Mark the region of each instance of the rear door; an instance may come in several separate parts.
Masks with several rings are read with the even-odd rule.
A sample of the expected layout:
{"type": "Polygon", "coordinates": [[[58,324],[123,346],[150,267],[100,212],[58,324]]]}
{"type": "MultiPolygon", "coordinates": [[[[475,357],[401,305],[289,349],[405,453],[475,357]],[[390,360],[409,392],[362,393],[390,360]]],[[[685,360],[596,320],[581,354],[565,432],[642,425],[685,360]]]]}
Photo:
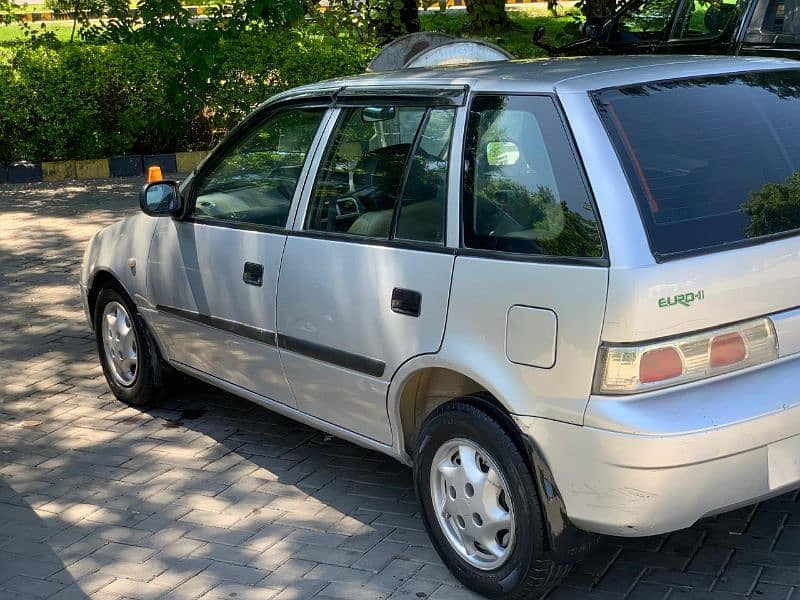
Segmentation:
{"type": "Polygon", "coordinates": [[[336,120],[313,179],[308,181],[305,201],[286,245],[278,289],[278,339],[283,363],[300,410],[388,445],[393,440],[386,408],[387,386],[397,368],[410,357],[439,350],[446,320],[454,251],[445,245],[445,212],[452,131],[461,94],[440,90],[440,97],[426,100],[422,94],[398,98],[365,98],[341,94],[336,120]]]}

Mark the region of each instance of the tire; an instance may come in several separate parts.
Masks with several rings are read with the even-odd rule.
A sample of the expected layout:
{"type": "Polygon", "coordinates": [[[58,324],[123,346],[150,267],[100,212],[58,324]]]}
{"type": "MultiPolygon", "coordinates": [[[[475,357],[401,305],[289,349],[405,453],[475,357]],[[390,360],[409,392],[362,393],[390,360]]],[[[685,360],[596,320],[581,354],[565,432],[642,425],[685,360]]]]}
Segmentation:
{"type": "Polygon", "coordinates": [[[429,416],[421,430],[414,460],[414,480],[426,528],[439,555],[456,578],[467,587],[490,598],[519,599],[540,598],[563,580],[572,566],[556,564],[548,557],[545,525],[536,485],[528,463],[508,430],[465,398],[440,407],[429,416]],[[478,474],[468,468],[461,470],[462,457],[477,464],[488,480],[500,481],[500,486],[486,487],[487,494],[480,494],[470,486],[470,474],[478,474]],[[471,531],[494,543],[493,550],[505,558],[493,560],[493,554],[478,542],[466,543],[471,531]],[[483,508],[486,515],[501,515],[493,523],[481,516],[483,508]],[[510,527],[492,535],[506,520],[510,520],[510,527]],[[466,480],[462,499],[455,487],[466,480]],[[441,476],[438,465],[442,465],[448,474],[441,476]],[[435,502],[445,507],[441,512],[434,507],[435,502]],[[474,509],[473,522],[466,521],[474,509]],[[479,497],[491,499],[488,503],[479,501],[479,497]],[[458,541],[460,531],[466,536],[458,541]],[[451,515],[458,510],[466,514],[451,515]],[[436,513],[449,515],[441,518],[436,513]],[[459,478],[462,472],[467,478],[459,478]]]}
{"type": "Polygon", "coordinates": [[[112,392],[119,401],[135,406],[142,406],[157,400],[164,388],[164,369],[156,347],[143,320],[133,304],[124,293],[114,288],[108,287],[100,291],[96,300],[93,318],[97,349],[106,380],[112,392]],[[124,328],[130,332],[124,339],[118,340],[116,346],[107,348],[105,339],[110,329],[116,334],[115,326],[103,326],[107,310],[116,310],[110,321],[124,323],[124,328]],[[128,360],[127,366],[116,365],[110,354],[118,349],[128,360]],[[130,357],[135,355],[135,367],[131,367],[130,357]]]}

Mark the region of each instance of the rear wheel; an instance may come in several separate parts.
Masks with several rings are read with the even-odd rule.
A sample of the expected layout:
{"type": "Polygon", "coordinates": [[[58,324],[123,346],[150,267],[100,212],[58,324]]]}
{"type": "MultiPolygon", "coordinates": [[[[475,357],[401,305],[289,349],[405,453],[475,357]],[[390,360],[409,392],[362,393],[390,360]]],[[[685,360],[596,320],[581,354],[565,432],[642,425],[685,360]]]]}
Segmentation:
{"type": "Polygon", "coordinates": [[[118,399],[132,405],[143,405],[157,398],[163,387],[162,366],[155,346],[150,337],[146,327],[135,307],[125,295],[113,288],[105,288],[99,292],[95,305],[94,324],[97,347],[105,377],[111,390],[118,399]]]}
{"type": "Polygon", "coordinates": [[[457,401],[435,410],[423,425],[415,458],[414,477],[417,493],[422,505],[425,524],[437,551],[450,570],[467,587],[492,598],[538,598],[556,586],[568,573],[570,565],[556,565],[547,555],[544,524],[536,486],[528,464],[513,438],[499,422],[467,401],[457,401]]]}

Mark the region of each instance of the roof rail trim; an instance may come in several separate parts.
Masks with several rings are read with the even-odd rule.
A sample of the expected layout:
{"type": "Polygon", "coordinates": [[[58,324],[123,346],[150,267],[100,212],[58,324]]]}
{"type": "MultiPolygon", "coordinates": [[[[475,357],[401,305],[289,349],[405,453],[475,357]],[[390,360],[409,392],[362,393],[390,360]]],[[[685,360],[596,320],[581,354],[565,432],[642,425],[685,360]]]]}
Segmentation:
{"type": "Polygon", "coordinates": [[[469,89],[467,85],[437,85],[421,86],[417,85],[399,89],[395,86],[344,86],[334,97],[334,107],[347,106],[359,106],[367,104],[388,103],[395,105],[418,106],[461,106],[465,104],[469,89]]]}

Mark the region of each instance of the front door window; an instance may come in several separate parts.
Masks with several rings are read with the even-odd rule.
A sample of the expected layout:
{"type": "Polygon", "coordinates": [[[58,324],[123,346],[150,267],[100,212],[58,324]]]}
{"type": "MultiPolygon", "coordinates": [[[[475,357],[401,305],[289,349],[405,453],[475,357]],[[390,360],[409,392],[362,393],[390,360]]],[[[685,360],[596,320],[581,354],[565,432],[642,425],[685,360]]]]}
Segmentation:
{"type": "Polygon", "coordinates": [[[663,39],[669,28],[672,16],[676,6],[676,0],[643,0],[642,2],[629,6],[627,10],[619,15],[613,31],[612,40],[615,45],[633,45],[651,42],[657,42],[663,39]]]}
{"type": "Polygon", "coordinates": [[[250,133],[220,161],[200,182],[192,217],[264,226],[285,227],[294,194],[306,156],[325,110],[321,108],[304,108],[282,111],[270,117],[250,133]]]}

